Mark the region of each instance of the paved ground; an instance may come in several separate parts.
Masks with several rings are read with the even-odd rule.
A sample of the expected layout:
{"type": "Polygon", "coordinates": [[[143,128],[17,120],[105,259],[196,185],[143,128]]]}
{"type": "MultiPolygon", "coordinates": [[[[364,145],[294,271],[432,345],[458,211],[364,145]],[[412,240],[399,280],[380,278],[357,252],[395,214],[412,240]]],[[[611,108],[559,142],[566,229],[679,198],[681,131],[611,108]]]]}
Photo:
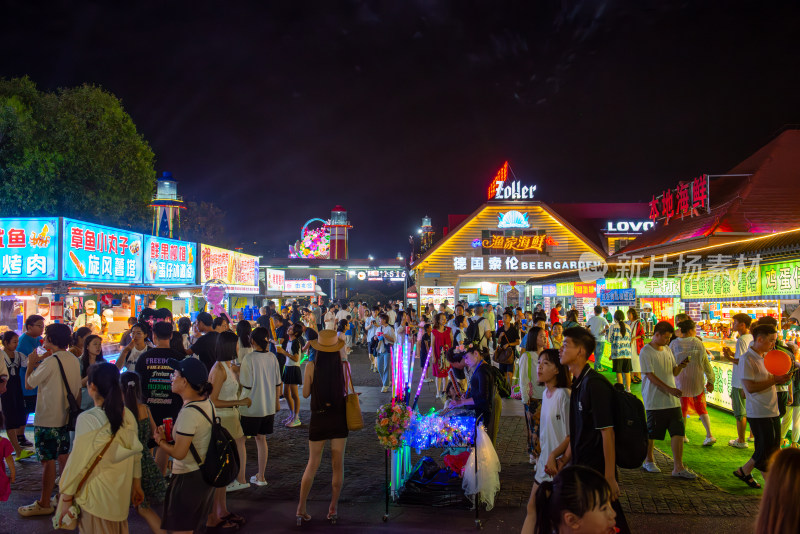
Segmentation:
{"type": "MultiPolygon", "coordinates": [[[[390,397],[380,393],[378,375],[370,372],[365,353],[357,352],[351,358],[354,380],[360,393],[366,428],[349,436],[345,466],[345,485],[341,496],[340,521],[336,528],[344,532],[421,532],[442,531],[453,532],[474,530],[474,512],[462,509],[391,505],[389,522],[381,522],[384,511],[384,455],[371,428],[375,410],[390,397]]],[[[669,533],[709,531],[717,533],[750,531],[757,509],[759,497],[730,495],[701,477],[696,481],[675,480],[666,474],[650,474],[640,470],[623,470],[621,474],[622,504],[634,532],[669,533]]],[[[283,532],[295,530],[294,517],[300,478],[307,459],[307,425],[296,429],[278,428],[269,441],[268,486],[229,494],[229,508],[247,516],[249,523],[242,530],[249,533],[264,530],[283,532]]],[[[524,422],[519,401],[507,400],[504,405],[497,446],[502,465],[500,491],[493,511],[480,513],[486,531],[517,532],[522,523],[532,482],[532,467],[528,463],[524,422]]],[[[48,518],[22,519],[16,513],[17,506],[31,502],[39,485],[40,469],[35,461],[23,461],[18,468],[18,479],[9,502],[0,504],[0,532],[53,532],[48,518]]],[[[310,496],[309,513],[315,518],[304,530],[320,532],[333,530],[324,520],[329,494],[330,469],[328,459],[324,459],[310,496]]],[[[425,384],[419,409],[425,411],[434,405],[433,388],[425,384]]],[[[147,532],[147,526],[133,514],[131,518],[131,532],[147,532]]],[[[672,460],[663,454],[657,453],[657,464],[668,474],[672,460]]],[[[255,465],[255,445],[248,441],[248,467],[255,465]]],[[[308,422],[307,402],[300,418],[308,422]]],[[[695,469],[702,472],[702,466],[694,465],[695,469]]]]}

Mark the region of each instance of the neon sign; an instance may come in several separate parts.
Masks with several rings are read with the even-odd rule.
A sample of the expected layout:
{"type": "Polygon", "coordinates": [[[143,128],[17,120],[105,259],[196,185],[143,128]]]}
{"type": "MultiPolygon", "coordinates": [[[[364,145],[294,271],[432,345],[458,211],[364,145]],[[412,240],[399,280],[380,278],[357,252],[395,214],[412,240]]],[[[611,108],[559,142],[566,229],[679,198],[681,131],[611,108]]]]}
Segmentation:
{"type": "Polygon", "coordinates": [[[700,215],[700,210],[710,213],[710,183],[709,176],[705,174],[690,181],[679,182],[677,188],[664,190],[660,196],[653,196],[649,204],[649,217],[651,221],[665,220],[666,225],[672,218],[688,216],[692,217],[700,215]]]}
{"type": "Polygon", "coordinates": [[[58,276],[57,267],[57,254],[59,235],[59,222],[57,218],[9,218],[0,220],[0,260],[3,264],[0,268],[0,281],[56,280],[58,276]]]}
{"type": "Polygon", "coordinates": [[[604,230],[607,235],[621,234],[628,235],[639,235],[653,227],[655,223],[651,221],[608,221],[605,229],[604,230]]]}
{"type": "Polygon", "coordinates": [[[194,284],[196,277],[195,257],[196,253],[195,244],[186,242],[151,236],[144,236],[145,257],[146,261],[144,273],[144,282],[156,284],[194,284]]]}
{"type": "Polygon", "coordinates": [[[498,214],[498,228],[529,228],[530,225],[528,217],[528,213],[522,213],[518,211],[509,211],[507,212],[498,214]]]}
{"type": "Polygon", "coordinates": [[[289,258],[315,258],[328,259],[330,256],[330,227],[328,222],[318,218],[314,218],[306,222],[301,230],[301,239],[296,242],[295,245],[289,247],[289,258]],[[309,226],[314,222],[321,222],[322,226],[310,229],[309,226]]]}
{"type": "Polygon", "coordinates": [[[143,283],[143,234],[79,221],[65,218],[63,223],[62,254],[63,280],[70,281],[96,282],[143,283]]]}
{"type": "Polygon", "coordinates": [[[551,237],[546,235],[518,236],[503,236],[495,235],[490,238],[482,241],[483,248],[509,250],[521,252],[543,252],[545,245],[558,246],[559,243],[551,237]]]}
{"type": "Polygon", "coordinates": [[[536,190],[536,186],[522,186],[520,181],[516,180],[509,182],[508,180],[509,166],[507,160],[499,170],[490,184],[487,192],[488,196],[488,200],[529,200],[534,198],[534,194],[536,190]]]}

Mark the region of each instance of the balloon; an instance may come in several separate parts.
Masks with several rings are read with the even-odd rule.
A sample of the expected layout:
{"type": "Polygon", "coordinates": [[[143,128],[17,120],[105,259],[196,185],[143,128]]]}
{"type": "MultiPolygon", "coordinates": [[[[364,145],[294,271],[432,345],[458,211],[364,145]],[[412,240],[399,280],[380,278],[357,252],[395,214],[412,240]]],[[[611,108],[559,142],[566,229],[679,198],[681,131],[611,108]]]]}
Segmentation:
{"type": "Polygon", "coordinates": [[[792,366],[792,359],[788,354],[778,349],[774,349],[766,354],[764,357],[764,362],[766,370],[773,375],[780,376],[788,373],[792,366]]]}

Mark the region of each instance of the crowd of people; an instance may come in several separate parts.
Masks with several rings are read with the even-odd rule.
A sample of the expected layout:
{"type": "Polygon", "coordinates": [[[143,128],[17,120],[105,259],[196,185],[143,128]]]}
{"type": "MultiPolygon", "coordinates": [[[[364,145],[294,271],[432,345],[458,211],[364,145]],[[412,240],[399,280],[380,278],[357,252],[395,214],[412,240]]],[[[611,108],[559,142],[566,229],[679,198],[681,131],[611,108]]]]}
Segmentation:
{"type": "Polygon", "coordinates": [[[325,441],[331,441],[332,495],[327,518],[336,521],[339,494],[343,483],[343,459],[348,430],[345,413],[346,376],[350,377],[346,346],[357,342],[355,327],[324,330],[320,310],[293,305],[279,311],[266,306],[255,328],[247,321],[240,321],[233,332],[228,317],[199,312],[194,323],[183,317],[174,324],[168,310],[159,310],[164,320],[133,320],[122,337],[127,341],[113,364],[105,359],[100,338],[81,326],[73,332],[66,324],[46,324],[40,315],[26,317],[24,334],[3,333],[0,381],[3,423],[8,439],[0,439],[0,450],[9,467],[0,473],[0,500],[8,500],[15,477],[15,463],[36,454],[43,467],[39,499],[17,510],[22,517],[53,515],[54,527],[76,523],[82,533],[125,533],[131,505],[154,532],[228,532],[237,530],[247,519],[228,508],[226,494],[255,486],[267,486],[268,434],[272,435],[282,396],[287,401],[288,413],[281,423],[290,428],[300,427],[300,394],[310,399],[308,464],[302,476],[297,511],[297,524],[310,520],[305,501],[320,464],[325,441]],[[202,472],[216,419],[234,441],[239,460],[237,476],[227,486],[215,487],[207,483],[202,472]],[[246,438],[256,439],[257,464],[247,466],[246,438]],[[33,444],[26,440],[25,429],[29,414],[34,413],[33,444]]]}

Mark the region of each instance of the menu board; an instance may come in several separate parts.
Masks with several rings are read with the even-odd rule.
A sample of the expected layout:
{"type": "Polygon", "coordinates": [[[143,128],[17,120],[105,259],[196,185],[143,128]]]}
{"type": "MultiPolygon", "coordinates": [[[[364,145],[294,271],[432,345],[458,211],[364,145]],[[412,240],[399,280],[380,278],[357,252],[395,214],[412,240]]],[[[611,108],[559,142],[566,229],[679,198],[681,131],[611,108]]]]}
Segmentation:
{"type": "Polygon", "coordinates": [[[268,291],[283,291],[284,287],[285,277],[285,272],[281,270],[266,269],[266,283],[268,291]]]}
{"type": "Polygon", "coordinates": [[[114,283],[128,284],[143,283],[143,234],[64,218],[64,232],[62,238],[62,279],[68,281],[114,283]]]}
{"type": "Polygon", "coordinates": [[[763,265],[760,267],[761,273],[761,283],[763,295],[793,295],[800,294],[800,261],[791,261],[775,264],[763,265]]]}
{"type": "Polygon", "coordinates": [[[150,284],[196,284],[196,245],[192,243],[157,237],[148,235],[144,239],[145,256],[144,275],[144,282],[150,284]]]}
{"type": "Polygon", "coordinates": [[[12,281],[52,281],[58,279],[57,256],[58,252],[59,224],[58,218],[1,218],[0,223],[0,278],[3,282],[12,281]]]}
{"type": "Polygon", "coordinates": [[[713,370],[715,378],[713,391],[710,393],[706,392],[706,400],[708,404],[730,411],[732,410],[732,381],[733,367],[730,363],[719,361],[711,361],[710,363],[713,370]]]}
{"type": "Polygon", "coordinates": [[[761,296],[761,279],[758,268],[730,269],[718,272],[706,272],[683,277],[681,285],[681,298],[686,299],[694,299],[735,298],[757,296],[761,296]]]}
{"type": "Polygon", "coordinates": [[[200,244],[200,282],[204,283],[210,280],[219,280],[228,285],[228,291],[244,293],[258,293],[258,270],[259,262],[257,257],[234,251],[219,248],[204,244],[200,244]]]}
{"type": "Polygon", "coordinates": [[[661,277],[663,278],[631,278],[631,287],[636,290],[637,296],[642,297],[646,296],[661,297],[679,297],[681,293],[681,280],[677,278],[661,277]]]}

